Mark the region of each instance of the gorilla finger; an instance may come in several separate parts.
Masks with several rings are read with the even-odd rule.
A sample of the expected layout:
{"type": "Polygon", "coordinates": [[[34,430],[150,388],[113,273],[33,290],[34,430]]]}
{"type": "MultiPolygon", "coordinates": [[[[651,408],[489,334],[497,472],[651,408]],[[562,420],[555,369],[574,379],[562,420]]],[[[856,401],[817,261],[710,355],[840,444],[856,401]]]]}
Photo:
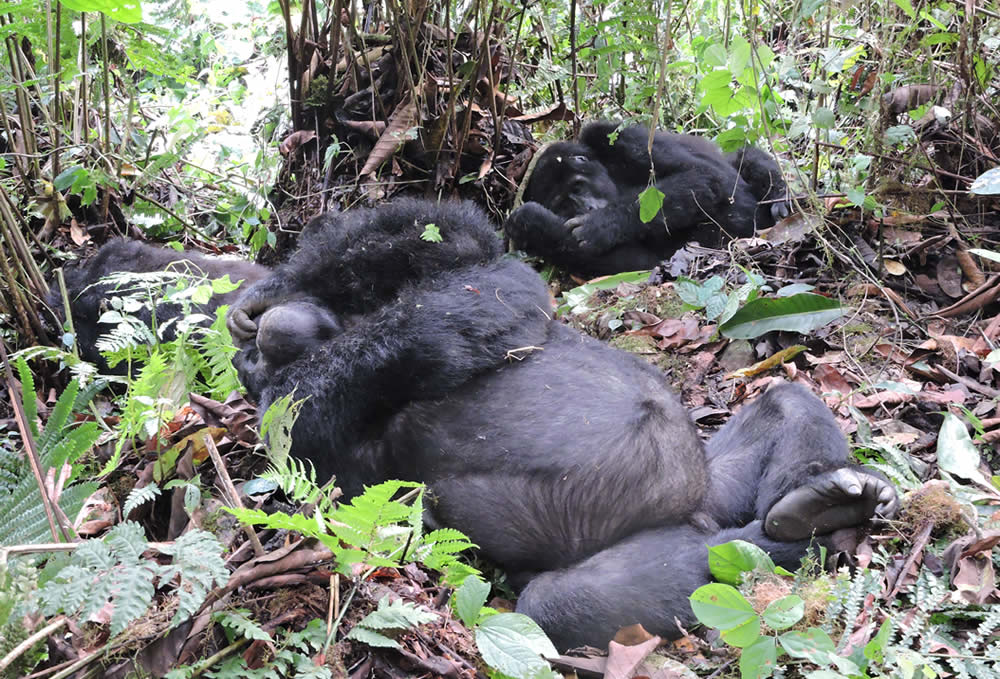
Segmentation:
{"type": "Polygon", "coordinates": [[[256,336],[257,330],[257,325],[255,321],[250,318],[246,311],[243,308],[237,307],[231,310],[227,317],[227,326],[233,337],[241,341],[247,341],[252,339],[256,336]]]}
{"type": "Polygon", "coordinates": [[[780,202],[774,203],[771,206],[771,213],[773,218],[777,221],[786,217],[791,213],[791,204],[787,201],[780,202]]]}

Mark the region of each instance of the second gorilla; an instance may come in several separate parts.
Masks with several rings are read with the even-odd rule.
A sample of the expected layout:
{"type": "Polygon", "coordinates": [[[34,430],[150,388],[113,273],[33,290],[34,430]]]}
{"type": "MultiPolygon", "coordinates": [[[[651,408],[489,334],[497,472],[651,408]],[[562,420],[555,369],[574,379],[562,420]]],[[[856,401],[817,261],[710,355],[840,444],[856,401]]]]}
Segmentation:
{"type": "Polygon", "coordinates": [[[263,409],[285,394],[307,397],[293,431],[293,454],[312,460],[321,479],[333,473],[348,497],[367,485],[394,478],[422,481],[429,487],[429,521],[462,530],[523,587],[517,608],[539,622],[559,648],[606,644],[621,626],[638,622],[654,633],[675,637],[675,621],[692,622],[687,596],[709,578],[706,546],[740,538],[760,545],[780,564],[795,568],[811,536],[895,511],[896,492],[883,478],[848,463],[848,447],[829,410],[804,388],[788,385],[774,389],[740,412],[704,447],[690,418],[659,371],[634,356],[610,348],[550,318],[548,288],[526,264],[500,257],[501,246],[482,212],[470,205],[400,200],[380,208],[317,217],[290,261],[256,284],[230,309],[229,326],[242,350],[236,366],[263,409]],[[257,343],[258,324],[293,303],[292,317],[311,333],[320,326],[329,332],[273,351],[268,335],[257,343]],[[437,225],[444,242],[428,242],[420,238],[428,224],[437,225]],[[311,308],[323,322],[307,322],[311,308]]]}

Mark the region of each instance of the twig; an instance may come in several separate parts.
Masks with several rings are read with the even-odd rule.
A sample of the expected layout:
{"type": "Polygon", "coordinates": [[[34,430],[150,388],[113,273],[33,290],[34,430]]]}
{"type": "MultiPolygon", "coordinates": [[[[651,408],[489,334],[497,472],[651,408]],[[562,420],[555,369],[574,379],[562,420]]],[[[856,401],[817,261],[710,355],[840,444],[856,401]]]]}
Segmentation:
{"type": "Polygon", "coordinates": [[[54,632],[67,623],[67,618],[64,616],[59,616],[51,622],[28,637],[14,648],[5,656],[0,661],[0,674],[21,655],[26,652],[36,643],[54,632]]]}
{"type": "MultiPolygon", "coordinates": [[[[203,440],[217,471],[217,477],[222,484],[230,505],[240,509],[244,509],[238,493],[231,479],[211,434],[205,433],[203,440]]],[[[244,523],[243,528],[252,544],[256,556],[261,557],[265,552],[252,526],[244,523]]]]}

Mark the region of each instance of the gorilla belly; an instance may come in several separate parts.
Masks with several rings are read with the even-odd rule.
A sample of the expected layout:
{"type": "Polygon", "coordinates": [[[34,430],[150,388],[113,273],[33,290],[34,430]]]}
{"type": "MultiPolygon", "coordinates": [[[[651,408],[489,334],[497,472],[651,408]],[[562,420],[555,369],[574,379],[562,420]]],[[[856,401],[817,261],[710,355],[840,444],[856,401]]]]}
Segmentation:
{"type": "Polygon", "coordinates": [[[701,504],[707,483],[703,448],[691,420],[657,371],[558,324],[553,331],[574,338],[571,342],[551,341],[527,358],[480,377],[440,401],[412,403],[387,430],[385,441],[391,467],[400,478],[422,478],[433,494],[428,506],[434,521],[465,531],[489,556],[514,570],[540,570],[568,565],[639,529],[685,521],[701,504]]]}

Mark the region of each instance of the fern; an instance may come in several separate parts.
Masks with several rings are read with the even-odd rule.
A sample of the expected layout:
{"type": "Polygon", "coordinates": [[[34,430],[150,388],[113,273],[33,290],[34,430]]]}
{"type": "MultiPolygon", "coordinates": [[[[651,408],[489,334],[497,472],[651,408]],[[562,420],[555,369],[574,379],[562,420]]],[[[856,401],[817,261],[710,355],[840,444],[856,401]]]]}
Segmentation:
{"type": "Polygon", "coordinates": [[[179,604],[177,613],[171,621],[171,626],[176,626],[199,608],[211,587],[225,583],[229,574],[221,558],[222,547],[212,535],[200,530],[189,531],[163,552],[174,556],[173,563],[165,565],[141,557],[148,546],[142,528],[134,522],[126,522],[114,527],[103,540],[95,539],[84,541],[72,555],[70,562],[38,591],[42,613],[49,616],[59,612],[86,619],[109,604],[112,608],[110,630],[112,636],[121,633],[130,623],[143,615],[153,600],[156,582],[163,584],[177,581],[179,604]]]}
{"type": "Polygon", "coordinates": [[[215,322],[202,334],[199,343],[200,354],[205,358],[205,382],[209,395],[222,401],[230,392],[241,390],[241,385],[236,371],[232,364],[232,359],[237,352],[225,321],[227,306],[222,306],[217,309],[215,322]]]}
{"type": "MultiPolygon", "coordinates": [[[[19,357],[16,364],[23,390],[22,404],[28,417],[29,425],[43,469],[58,468],[74,462],[84,453],[92,448],[99,434],[98,424],[91,422],[75,426],[70,423],[72,412],[87,405],[96,391],[90,387],[81,393],[77,382],[71,381],[59,397],[43,430],[38,431],[33,378],[24,359],[19,357]]],[[[0,497],[0,544],[6,545],[31,543],[51,540],[50,527],[40,499],[36,480],[23,456],[0,451],[0,467],[3,471],[1,485],[7,492],[0,497]]],[[[61,494],[57,502],[67,516],[75,516],[88,496],[97,490],[96,484],[87,483],[68,486],[61,494]]],[[[69,481],[75,477],[75,472],[70,472],[69,481]]]]}
{"type": "Polygon", "coordinates": [[[221,556],[222,546],[213,535],[204,531],[194,530],[186,533],[176,540],[174,544],[162,549],[163,553],[173,555],[173,564],[162,567],[160,575],[162,581],[171,581],[175,576],[181,579],[182,584],[179,588],[179,603],[177,612],[171,622],[171,626],[176,626],[195,613],[213,587],[225,584],[228,579],[228,572],[221,556]]]}
{"type": "Polygon", "coordinates": [[[213,614],[213,619],[220,623],[223,627],[233,632],[240,637],[254,640],[271,641],[271,636],[254,622],[250,618],[250,611],[246,609],[237,609],[229,611],[223,611],[213,614]]]}
{"type": "Polygon", "coordinates": [[[150,484],[140,488],[133,488],[127,497],[122,509],[123,516],[126,517],[130,515],[132,511],[146,503],[151,501],[161,494],[161,490],[156,483],[151,482],[150,484]]]}

